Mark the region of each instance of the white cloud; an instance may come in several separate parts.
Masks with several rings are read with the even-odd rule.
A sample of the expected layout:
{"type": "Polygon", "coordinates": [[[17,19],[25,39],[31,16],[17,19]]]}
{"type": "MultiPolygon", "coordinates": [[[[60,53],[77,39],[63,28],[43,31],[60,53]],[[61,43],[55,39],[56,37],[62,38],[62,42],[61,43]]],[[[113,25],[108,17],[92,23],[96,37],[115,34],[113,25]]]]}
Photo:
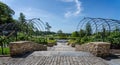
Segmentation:
{"type": "Polygon", "coordinates": [[[71,12],[69,11],[65,13],[65,17],[67,18],[71,16],[71,12]]]}
{"type": "Polygon", "coordinates": [[[80,14],[82,10],[81,6],[81,2],[77,0],[75,0],[76,5],[77,9],[77,11],[73,14],[77,15],[80,14]]]}
{"type": "Polygon", "coordinates": [[[74,2],[75,3],[75,7],[77,8],[73,8],[76,10],[69,10],[63,15],[67,18],[73,16],[77,16],[81,14],[82,10],[81,3],[79,0],[62,0],[60,1],[67,2],[74,2]]]}

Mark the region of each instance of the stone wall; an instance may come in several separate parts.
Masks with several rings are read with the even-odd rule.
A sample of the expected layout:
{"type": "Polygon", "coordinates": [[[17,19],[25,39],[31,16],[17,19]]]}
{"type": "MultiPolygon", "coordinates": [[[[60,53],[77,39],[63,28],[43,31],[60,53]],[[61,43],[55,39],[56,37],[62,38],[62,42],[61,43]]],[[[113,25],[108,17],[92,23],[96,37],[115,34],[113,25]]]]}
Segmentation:
{"type": "Polygon", "coordinates": [[[10,55],[13,56],[17,56],[22,55],[28,52],[39,51],[43,50],[47,50],[47,46],[46,46],[32,42],[28,41],[20,41],[16,42],[11,42],[9,46],[10,48],[10,55]]]}
{"type": "Polygon", "coordinates": [[[80,45],[76,45],[76,47],[75,45],[76,51],[82,51],[89,52],[96,56],[100,57],[104,57],[109,55],[110,51],[110,43],[104,42],[92,42],[84,44],[80,45]]]}

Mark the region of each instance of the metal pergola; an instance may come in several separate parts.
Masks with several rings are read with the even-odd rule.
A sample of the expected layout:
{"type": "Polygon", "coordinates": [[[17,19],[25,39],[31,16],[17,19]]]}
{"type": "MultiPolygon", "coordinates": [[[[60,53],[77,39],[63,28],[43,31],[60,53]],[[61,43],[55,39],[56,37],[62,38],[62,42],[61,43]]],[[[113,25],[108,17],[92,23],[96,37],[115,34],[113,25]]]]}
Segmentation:
{"type": "Polygon", "coordinates": [[[88,22],[91,26],[92,32],[92,34],[102,32],[103,30],[103,26],[107,32],[109,32],[108,36],[109,35],[111,34],[109,33],[113,31],[117,28],[116,27],[120,30],[120,20],[110,19],[100,18],[96,18],[84,17],[78,24],[76,30],[76,31],[80,31],[81,29],[84,30],[85,30],[85,27],[88,22]]]}
{"type": "MultiPolygon", "coordinates": [[[[17,33],[22,31],[20,29],[19,27],[21,27],[21,25],[26,25],[26,29],[27,28],[25,32],[26,34],[30,34],[29,33],[30,30],[28,30],[32,27],[33,27],[33,31],[37,31],[35,30],[42,31],[46,31],[46,26],[44,22],[39,18],[32,18],[34,19],[29,19],[24,22],[25,23],[19,24],[18,22],[8,23],[0,25],[0,36],[4,36],[4,38],[1,38],[0,41],[0,45],[2,49],[2,54],[4,54],[3,50],[4,46],[3,40],[4,41],[6,39],[10,38],[11,36],[15,36],[16,38],[16,42],[17,40],[17,33]],[[32,26],[30,25],[28,24],[32,24],[32,26]]],[[[37,37],[37,34],[36,35],[37,37]]]]}

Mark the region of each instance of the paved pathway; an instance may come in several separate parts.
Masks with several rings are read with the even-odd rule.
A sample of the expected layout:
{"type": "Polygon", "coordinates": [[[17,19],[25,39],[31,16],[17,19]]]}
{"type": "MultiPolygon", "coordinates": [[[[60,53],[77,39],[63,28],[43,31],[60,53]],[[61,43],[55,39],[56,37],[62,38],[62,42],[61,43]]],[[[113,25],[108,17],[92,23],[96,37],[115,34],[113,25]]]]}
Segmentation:
{"type": "Polygon", "coordinates": [[[52,47],[48,47],[48,51],[75,51],[75,48],[73,48],[67,45],[67,43],[62,43],[58,42],[57,45],[57,46],[52,47]]]}
{"type": "Polygon", "coordinates": [[[102,59],[94,56],[91,54],[87,52],[79,52],[75,51],[75,49],[69,46],[68,46],[64,43],[58,43],[58,45],[51,48],[48,48],[48,51],[37,51],[31,54],[25,58],[14,58],[6,57],[0,58],[0,65],[108,65],[105,60],[102,59]]]}

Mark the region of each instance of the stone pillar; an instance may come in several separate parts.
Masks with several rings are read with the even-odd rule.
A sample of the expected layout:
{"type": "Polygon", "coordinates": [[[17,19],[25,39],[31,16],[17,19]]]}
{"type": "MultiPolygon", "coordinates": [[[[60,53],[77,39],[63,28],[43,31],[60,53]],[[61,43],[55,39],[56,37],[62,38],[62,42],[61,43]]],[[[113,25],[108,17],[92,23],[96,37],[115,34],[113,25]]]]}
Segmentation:
{"type": "Polygon", "coordinates": [[[92,47],[91,54],[92,52],[95,56],[102,57],[108,56],[110,53],[110,43],[104,42],[91,42],[93,49],[92,47]]]}
{"type": "Polygon", "coordinates": [[[104,57],[109,55],[110,51],[110,43],[104,42],[91,42],[89,43],[88,43],[80,45],[76,45],[75,47],[77,51],[82,51],[89,52],[96,56],[100,57],[104,57]]]}
{"type": "Polygon", "coordinates": [[[38,44],[33,42],[27,41],[19,41],[17,42],[12,42],[9,44],[10,50],[10,55],[13,56],[17,56],[22,55],[26,53],[36,51],[47,50],[47,46],[41,45],[43,44],[38,44]]]}
{"type": "Polygon", "coordinates": [[[17,42],[10,42],[9,46],[10,48],[10,55],[12,56],[21,55],[25,53],[26,51],[27,53],[27,47],[29,46],[26,46],[30,44],[29,43],[28,41],[21,41],[17,42]],[[29,44],[26,44],[27,43],[29,44]]]}

